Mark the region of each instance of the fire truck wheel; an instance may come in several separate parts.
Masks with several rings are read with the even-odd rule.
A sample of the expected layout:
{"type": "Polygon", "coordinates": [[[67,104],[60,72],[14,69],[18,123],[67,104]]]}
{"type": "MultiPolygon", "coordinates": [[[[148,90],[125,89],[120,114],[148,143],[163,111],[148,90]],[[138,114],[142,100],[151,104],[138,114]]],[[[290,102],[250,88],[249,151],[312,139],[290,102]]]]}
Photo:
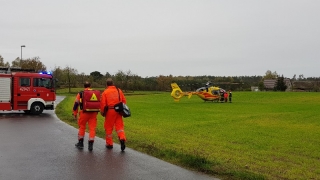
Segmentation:
{"type": "Polygon", "coordinates": [[[35,102],[35,104],[34,102],[31,106],[31,109],[30,110],[32,114],[38,115],[42,113],[44,109],[44,108],[42,103],[35,102]]]}

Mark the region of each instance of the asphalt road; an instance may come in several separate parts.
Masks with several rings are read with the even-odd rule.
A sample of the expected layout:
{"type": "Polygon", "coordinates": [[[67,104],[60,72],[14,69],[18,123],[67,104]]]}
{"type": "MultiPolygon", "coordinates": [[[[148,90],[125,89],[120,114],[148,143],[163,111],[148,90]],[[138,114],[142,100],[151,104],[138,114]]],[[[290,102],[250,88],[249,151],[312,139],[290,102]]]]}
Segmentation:
{"type": "MultiPolygon", "coordinates": [[[[106,150],[104,139],[98,138],[95,139],[94,148],[92,152],[87,151],[87,140],[83,150],[78,150],[74,145],[77,140],[77,129],[59,120],[53,111],[46,111],[42,114],[37,116],[27,115],[22,112],[16,112],[0,112],[0,180],[93,180],[107,179],[118,180],[208,180],[216,179],[216,178],[199,173],[187,170],[131,149],[127,147],[125,152],[121,152],[119,144],[114,144],[113,150],[106,150]]],[[[58,104],[64,97],[57,97],[58,104]]]]}

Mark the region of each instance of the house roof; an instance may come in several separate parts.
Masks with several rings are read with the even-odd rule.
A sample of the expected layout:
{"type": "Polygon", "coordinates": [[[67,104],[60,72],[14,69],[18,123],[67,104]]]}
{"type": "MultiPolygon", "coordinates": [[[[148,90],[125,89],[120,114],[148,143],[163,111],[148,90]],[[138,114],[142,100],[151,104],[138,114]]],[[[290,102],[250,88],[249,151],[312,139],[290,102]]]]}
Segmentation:
{"type": "MultiPolygon", "coordinates": [[[[264,81],[264,85],[266,89],[272,89],[276,86],[277,80],[278,79],[265,79],[264,81]]],[[[286,85],[288,88],[291,87],[291,83],[290,79],[286,78],[285,77],[284,81],[286,85]]]]}
{"type": "Polygon", "coordinates": [[[266,79],[265,81],[264,79],[264,84],[265,88],[269,89],[273,89],[275,87],[276,83],[277,80],[275,79],[266,79]]]}

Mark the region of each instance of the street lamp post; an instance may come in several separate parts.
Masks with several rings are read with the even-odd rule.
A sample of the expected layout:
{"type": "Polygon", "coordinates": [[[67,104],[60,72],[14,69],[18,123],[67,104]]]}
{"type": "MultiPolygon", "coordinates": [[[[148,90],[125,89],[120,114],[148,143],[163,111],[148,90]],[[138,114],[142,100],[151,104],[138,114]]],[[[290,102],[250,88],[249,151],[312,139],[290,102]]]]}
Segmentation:
{"type": "Polygon", "coordinates": [[[21,45],[21,57],[19,65],[20,63],[20,67],[21,67],[22,55],[22,48],[27,46],[23,45],[21,45]]]}

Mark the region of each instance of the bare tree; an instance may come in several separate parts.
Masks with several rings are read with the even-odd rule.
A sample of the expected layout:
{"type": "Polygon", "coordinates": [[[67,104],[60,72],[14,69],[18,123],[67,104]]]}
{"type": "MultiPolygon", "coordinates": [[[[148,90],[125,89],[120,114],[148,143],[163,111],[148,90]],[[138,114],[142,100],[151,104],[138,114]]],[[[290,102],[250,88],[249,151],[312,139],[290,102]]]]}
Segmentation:
{"type": "Polygon", "coordinates": [[[64,79],[67,83],[69,90],[69,94],[71,91],[71,84],[72,86],[72,87],[76,87],[77,82],[76,81],[77,70],[74,69],[69,66],[68,66],[64,69],[63,70],[65,79],[64,79]]]}
{"type": "Polygon", "coordinates": [[[116,83],[121,87],[119,88],[123,88],[123,85],[126,79],[126,74],[121,70],[119,70],[115,75],[115,82],[116,80],[115,84],[116,83]]]}
{"type": "Polygon", "coordinates": [[[2,56],[0,54],[0,67],[3,66],[4,66],[4,60],[2,56]]]}
{"type": "Polygon", "coordinates": [[[10,64],[8,62],[4,62],[4,60],[2,56],[0,54],[0,67],[10,67],[10,64]]]}
{"type": "Polygon", "coordinates": [[[33,69],[37,72],[41,71],[45,71],[46,70],[46,66],[41,62],[39,57],[33,57],[35,58],[31,58],[24,60],[19,59],[21,58],[17,58],[13,61],[12,62],[12,67],[21,67],[23,69],[33,69]]]}

